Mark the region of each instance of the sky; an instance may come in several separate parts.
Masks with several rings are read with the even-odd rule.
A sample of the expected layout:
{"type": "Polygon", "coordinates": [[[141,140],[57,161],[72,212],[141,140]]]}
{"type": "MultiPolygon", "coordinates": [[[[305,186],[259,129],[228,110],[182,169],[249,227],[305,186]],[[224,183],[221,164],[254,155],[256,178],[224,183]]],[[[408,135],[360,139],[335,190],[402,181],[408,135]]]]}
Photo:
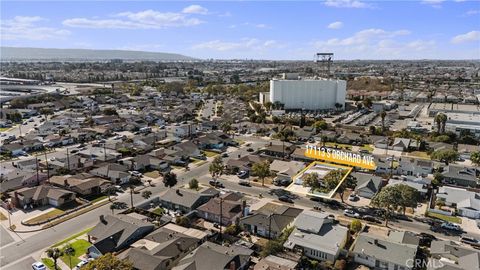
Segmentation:
{"type": "Polygon", "coordinates": [[[332,0],[318,1],[174,1],[20,1],[2,0],[0,4],[1,10],[0,41],[2,46],[58,48],[115,49],[178,53],[202,59],[255,59],[288,60],[312,60],[316,52],[333,52],[337,60],[366,59],[480,59],[480,1],[451,0],[397,1],[332,0]]]}

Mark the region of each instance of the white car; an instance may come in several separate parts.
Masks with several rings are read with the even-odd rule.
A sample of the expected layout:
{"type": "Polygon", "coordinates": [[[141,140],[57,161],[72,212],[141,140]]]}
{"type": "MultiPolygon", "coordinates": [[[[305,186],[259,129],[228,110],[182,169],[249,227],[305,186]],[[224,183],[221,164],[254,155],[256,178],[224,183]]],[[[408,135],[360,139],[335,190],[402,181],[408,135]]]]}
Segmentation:
{"type": "Polygon", "coordinates": [[[447,222],[443,223],[442,222],[441,227],[444,229],[451,230],[460,231],[462,230],[460,226],[456,224],[447,222]]]}
{"type": "Polygon", "coordinates": [[[357,218],[361,217],[359,216],[361,215],[357,213],[352,210],[348,209],[347,209],[345,210],[344,211],[344,215],[348,217],[357,218]]]}
{"type": "Polygon", "coordinates": [[[36,262],[32,264],[32,269],[37,270],[45,270],[47,269],[45,265],[43,263],[39,262],[36,262]]]}
{"type": "Polygon", "coordinates": [[[143,174],[137,171],[130,171],[129,173],[133,176],[141,177],[142,175],[143,174]]]}
{"type": "Polygon", "coordinates": [[[90,262],[86,260],[83,260],[81,261],[76,265],[75,269],[80,269],[84,266],[90,262]]]}

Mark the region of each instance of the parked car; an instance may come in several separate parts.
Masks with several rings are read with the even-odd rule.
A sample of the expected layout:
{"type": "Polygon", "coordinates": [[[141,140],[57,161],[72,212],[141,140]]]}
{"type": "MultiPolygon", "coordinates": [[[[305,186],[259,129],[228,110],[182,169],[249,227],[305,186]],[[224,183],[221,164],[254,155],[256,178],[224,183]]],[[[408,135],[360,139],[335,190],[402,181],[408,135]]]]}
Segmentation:
{"type": "Polygon", "coordinates": [[[254,152],[254,149],[253,148],[249,148],[245,151],[250,152],[254,152]]]}
{"type": "Polygon", "coordinates": [[[462,231],[461,227],[458,225],[453,223],[447,222],[446,222],[441,224],[441,228],[449,230],[458,231],[462,231]]]}
{"type": "Polygon", "coordinates": [[[351,194],[348,196],[348,200],[351,201],[356,201],[360,199],[359,196],[358,196],[355,194],[351,194]]]}
{"type": "Polygon", "coordinates": [[[380,221],[378,219],[373,216],[369,215],[364,215],[363,214],[362,219],[367,221],[376,223],[380,223],[380,221]]]}
{"type": "Polygon", "coordinates": [[[47,269],[45,265],[43,263],[39,262],[36,262],[32,264],[32,269],[37,270],[45,270],[47,269]]]}
{"type": "Polygon", "coordinates": [[[250,187],[251,186],[250,181],[241,179],[239,182],[239,185],[246,186],[250,187]]]}
{"type": "Polygon", "coordinates": [[[423,233],[419,233],[418,236],[420,238],[419,245],[422,246],[430,246],[432,241],[437,239],[436,237],[431,234],[426,233],[422,232],[423,233]]]}
{"type": "Polygon", "coordinates": [[[80,269],[84,266],[90,262],[86,260],[83,260],[79,262],[74,269],[80,269]]]}
{"type": "Polygon", "coordinates": [[[357,213],[350,209],[345,209],[347,210],[343,210],[345,211],[343,212],[345,216],[355,218],[359,218],[360,216],[361,215],[357,213]]]}
{"type": "Polygon", "coordinates": [[[224,187],[223,183],[219,182],[220,181],[214,180],[213,179],[209,181],[209,184],[217,188],[224,188],[224,187]]]}
{"type": "Polygon", "coordinates": [[[288,186],[292,181],[288,179],[279,179],[281,180],[275,179],[273,182],[274,185],[279,186],[288,186]]]}
{"type": "Polygon", "coordinates": [[[142,173],[141,173],[137,171],[129,171],[129,173],[133,176],[142,177],[142,173]]]}
{"type": "Polygon", "coordinates": [[[474,238],[470,237],[461,237],[460,240],[460,242],[471,245],[472,246],[478,248],[480,248],[480,241],[474,238]]]}
{"type": "Polygon", "coordinates": [[[229,156],[228,153],[223,153],[221,156],[224,158],[228,157],[229,156]]]}
{"type": "Polygon", "coordinates": [[[248,171],[241,171],[237,173],[237,177],[241,178],[242,179],[247,178],[249,174],[248,171]]]}
{"type": "Polygon", "coordinates": [[[278,200],[284,202],[289,203],[293,203],[293,200],[288,196],[282,196],[278,197],[278,200]]]}

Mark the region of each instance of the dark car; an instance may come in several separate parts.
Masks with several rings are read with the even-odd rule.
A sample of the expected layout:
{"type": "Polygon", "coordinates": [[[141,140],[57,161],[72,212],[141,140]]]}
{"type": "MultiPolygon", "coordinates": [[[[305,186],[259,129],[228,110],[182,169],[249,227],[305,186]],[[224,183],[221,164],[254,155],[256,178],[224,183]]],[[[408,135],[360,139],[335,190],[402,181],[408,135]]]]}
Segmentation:
{"type": "Polygon", "coordinates": [[[250,181],[246,180],[240,180],[239,183],[239,185],[250,187],[251,186],[250,181]]]}
{"type": "Polygon", "coordinates": [[[215,180],[211,180],[210,179],[209,184],[217,188],[224,188],[224,187],[223,183],[220,182],[215,180]]]}
{"type": "Polygon", "coordinates": [[[254,152],[254,149],[253,148],[249,148],[245,151],[250,152],[254,152]]]}
{"type": "Polygon", "coordinates": [[[419,243],[420,246],[430,246],[432,241],[436,240],[437,238],[431,234],[426,233],[422,232],[423,233],[419,233],[418,236],[420,240],[419,243]]]}
{"type": "Polygon", "coordinates": [[[373,216],[369,215],[363,215],[362,218],[363,220],[376,223],[381,223],[378,219],[373,216]]]}
{"type": "Polygon", "coordinates": [[[277,198],[279,199],[277,200],[288,203],[293,203],[293,201],[290,197],[286,196],[281,196],[277,198]]]}
{"type": "Polygon", "coordinates": [[[229,156],[228,153],[223,153],[222,156],[224,158],[228,157],[229,156]]]}
{"type": "Polygon", "coordinates": [[[460,241],[463,243],[471,245],[471,246],[476,248],[480,248],[480,241],[474,238],[470,237],[462,237],[461,236],[460,241]]]}

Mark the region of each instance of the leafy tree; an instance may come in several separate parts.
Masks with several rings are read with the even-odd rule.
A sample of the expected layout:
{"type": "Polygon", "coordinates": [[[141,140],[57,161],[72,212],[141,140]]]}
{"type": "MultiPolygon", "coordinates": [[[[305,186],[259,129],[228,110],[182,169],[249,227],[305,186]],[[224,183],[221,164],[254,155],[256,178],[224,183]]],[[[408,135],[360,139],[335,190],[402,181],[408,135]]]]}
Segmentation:
{"type": "Polygon", "coordinates": [[[353,233],[357,233],[360,232],[361,228],[362,228],[362,224],[360,220],[356,219],[354,219],[350,224],[350,229],[353,233]]]}
{"type": "Polygon", "coordinates": [[[441,134],[445,132],[445,125],[447,120],[447,116],[445,114],[441,113],[437,113],[434,119],[434,120],[437,125],[437,132],[441,134]]]}
{"type": "Polygon", "coordinates": [[[371,201],[371,204],[375,207],[381,208],[385,210],[385,226],[388,226],[388,222],[390,217],[391,217],[392,211],[395,211],[401,203],[401,194],[399,190],[394,186],[387,186],[380,191],[371,201]]]}
{"type": "Polygon", "coordinates": [[[372,98],[368,98],[364,99],[362,103],[363,103],[363,106],[367,108],[371,108],[371,107],[373,104],[372,100],[370,99],[372,98]]]}
{"type": "Polygon", "coordinates": [[[259,178],[262,182],[262,186],[264,186],[264,179],[270,175],[270,165],[268,161],[262,161],[264,162],[255,163],[252,167],[252,173],[259,178]]]}
{"type": "Polygon", "coordinates": [[[46,252],[48,257],[52,259],[53,259],[54,263],[54,268],[57,269],[58,269],[57,262],[58,258],[59,258],[64,255],[63,254],[62,250],[61,250],[58,248],[48,248],[46,252]]]}
{"type": "Polygon", "coordinates": [[[151,197],[152,193],[151,191],[147,190],[142,192],[142,197],[146,199],[149,199],[151,197]]]}
{"type": "Polygon", "coordinates": [[[328,126],[327,122],[323,120],[318,120],[320,121],[316,121],[313,125],[317,132],[321,130],[325,130],[329,127],[328,126]]]}
{"type": "Polygon", "coordinates": [[[433,180],[432,181],[432,185],[433,187],[437,187],[442,183],[444,178],[443,174],[439,172],[435,172],[433,176],[434,176],[433,180]]]}
{"type": "MultiPolygon", "coordinates": [[[[342,202],[344,202],[344,194],[347,188],[348,189],[353,189],[356,187],[357,183],[357,182],[356,178],[355,178],[350,175],[342,182],[342,184],[338,187],[337,192],[340,196],[342,202]]],[[[347,172],[342,171],[342,177],[347,172]]]]}
{"type": "Polygon", "coordinates": [[[85,265],[82,269],[89,270],[134,270],[132,262],[129,261],[125,259],[123,260],[119,259],[111,253],[107,253],[107,254],[101,256],[85,265]]]}
{"type": "Polygon", "coordinates": [[[313,190],[320,188],[319,176],[317,173],[313,172],[314,173],[310,173],[303,176],[303,186],[305,187],[309,187],[313,190]]]}
{"type": "MultiPolygon", "coordinates": [[[[340,170],[332,170],[327,173],[324,177],[323,179],[323,183],[328,192],[334,189],[338,186],[344,175],[345,174],[343,170],[339,169],[340,170]]],[[[343,195],[345,190],[347,186],[346,184],[342,184],[344,185],[342,189],[338,191],[341,196],[342,201],[343,203],[343,195]]],[[[354,180],[349,180],[352,181],[354,180]]]]}
{"type": "Polygon", "coordinates": [[[169,172],[165,174],[163,178],[163,182],[165,186],[170,188],[176,185],[177,183],[177,175],[171,172],[169,172]]]}
{"type": "Polygon", "coordinates": [[[414,188],[404,184],[398,184],[400,185],[396,185],[396,187],[399,191],[401,196],[400,207],[403,211],[403,214],[405,214],[405,210],[409,207],[413,209],[417,207],[417,205],[420,200],[420,193],[414,188]]]}
{"type": "Polygon", "coordinates": [[[191,189],[195,189],[195,190],[199,188],[199,183],[197,179],[195,178],[194,178],[190,180],[189,183],[189,188],[191,189]]]}
{"type": "Polygon", "coordinates": [[[220,156],[216,156],[212,162],[209,166],[209,171],[213,178],[215,178],[222,175],[224,172],[224,166],[222,158],[220,156]]]}
{"type": "Polygon", "coordinates": [[[72,256],[76,255],[75,254],[75,249],[71,246],[73,245],[68,244],[63,248],[63,253],[67,256],[68,256],[69,260],[69,264],[70,270],[72,267],[72,256]]]}
{"type": "Polygon", "coordinates": [[[380,114],[382,127],[382,131],[385,131],[385,121],[386,113],[383,109],[380,114]]]}
{"type": "Polygon", "coordinates": [[[106,115],[118,115],[117,111],[113,108],[107,108],[103,110],[103,114],[106,115]]]}
{"type": "Polygon", "coordinates": [[[442,161],[440,162],[445,162],[445,164],[447,164],[458,159],[459,155],[457,151],[450,149],[441,149],[433,152],[430,156],[432,159],[442,161]]]}
{"type": "Polygon", "coordinates": [[[238,234],[241,230],[240,226],[239,226],[235,224],[230,224],[232,225],[227,226],[224,231],[225,234],[228,234],[234,236],[238,234]]]}
{"type": "Polygon", "coordinates": [[[191,226],[190,225],[190,221],[188,217],[184,216],[180,216],[176,218],[175,223],[180,226],[187,227],[191,226]]]}
{"type": "Polygon", "coordinates": [[[473,162],[471,163],[478,165],[476,166],[480,166],[480,151],[476,151],[478,152],[473,152],[470,157],[470,160],[473,162]]]}
{"type": "Polygon", "coordinates": [[[372,125],[372,126],[369,127],[369,131],[371,135],[375,135],[376,133],[376,127],[372,125]]]}

